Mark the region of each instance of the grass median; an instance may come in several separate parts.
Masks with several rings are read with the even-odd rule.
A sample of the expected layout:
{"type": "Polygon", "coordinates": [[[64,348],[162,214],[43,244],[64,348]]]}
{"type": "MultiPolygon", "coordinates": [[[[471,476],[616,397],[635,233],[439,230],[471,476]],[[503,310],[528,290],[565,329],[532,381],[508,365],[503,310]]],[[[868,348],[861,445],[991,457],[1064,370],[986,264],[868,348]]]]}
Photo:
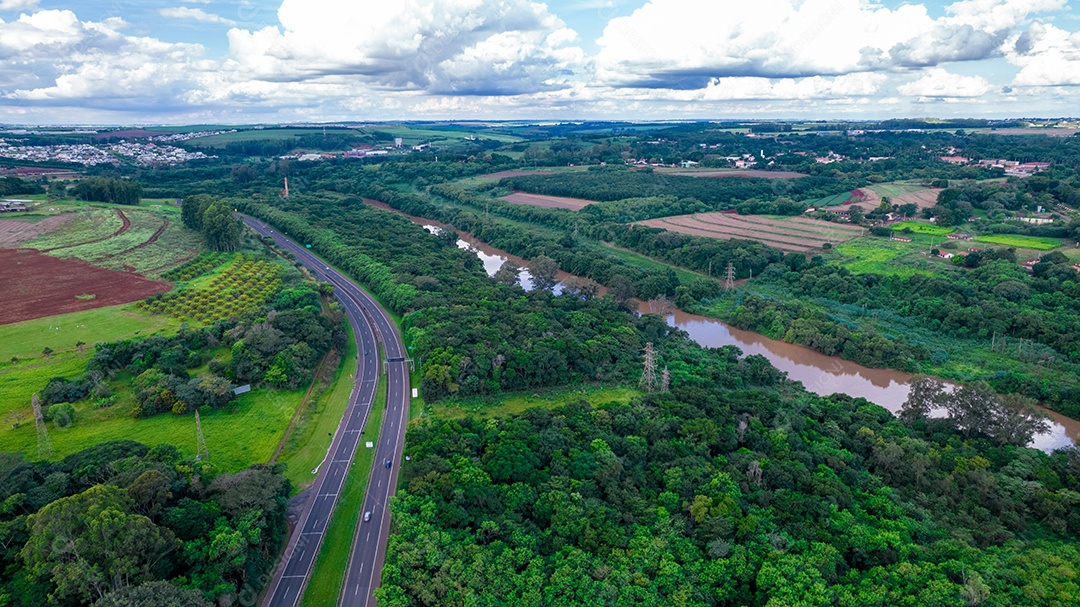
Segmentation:
{"type": "MultiPolygon", "coordinates": [[[[344,578],[370,475],[375,449],[366,447],[367,441],[377,445],[387,398],[387,383],[385,375],[380,374],[370,414],[362,432],[357,451],[338,500],[301,602],[301,607],[319,607],[337,604],[344,578]]],[[[383,359],[383,348],[379,347],[379,359],[383,359]]]]}

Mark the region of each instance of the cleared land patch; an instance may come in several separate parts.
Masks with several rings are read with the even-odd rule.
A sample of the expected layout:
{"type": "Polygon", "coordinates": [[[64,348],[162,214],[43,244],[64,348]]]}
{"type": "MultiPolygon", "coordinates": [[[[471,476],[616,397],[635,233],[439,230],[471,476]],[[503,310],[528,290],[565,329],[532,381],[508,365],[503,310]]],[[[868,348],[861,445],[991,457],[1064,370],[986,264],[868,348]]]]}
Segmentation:
{"type": "Polygon", "coordinates": [[[995,235],[989,235],[979,236],[974,239],[978,242],[1003,245],[1018,248],[1023,248],[1039,250],[1050,250],[1061,246],[1062,240],[1051,238],[1009,234],[997,234],[995,235]]]}
{"type": "Polygon", "coordinates": [[[77,311],[121,304],[142,299],[154,294],[168,291],[171,287],[168,283],[150,280],[136,275],[99,268],[81,260],[63,260],[30,250],[0,249],[0,284],[4,285],[4,305],[0,307],[0,324],[5,324],[77,311]],[[91,298],[76,298],[81,295],[95,295],[91,298]]]}
{"type": "Polygon", "coordinates": [[[780,219],[771,219],[763,216],[743,215],[715,212],[655,219],[640,222],[644,225],[687,234],[720,239],[738,239],[758,241],[781,250],[803,252],[822,247],[826,243],[834,244],[847,241],[859,236],[864,232],[860,228],[799,217],[787,217],[780,219]]]}
{"type": "Polygon", "coordinates": [[[916,191],[902,194],[890,198],[890,203],[900,205],[910,203],[915,203],[920,209],[929,208],[936,206],[938,195],[943,190],[935,188],[925,188],[916,191]]]}
{"type": "Polygon", "coordinates": [[[41,235],[57,229],[71,219],[73,215],[56,215],[44,218],[34,222],[16,219],[0,219],[0,247],[9,248],[17,247],[22,243],[33,239],[41,235]]]}
{"type": "Polygon", "coordinates": [[[572,210],[579,210],[595,202],[589,200],[563,197],[516,192],[510,195],[501,197],[501,200],[518,204],[524,204],[546,208],[560,208],[572,210]]]}

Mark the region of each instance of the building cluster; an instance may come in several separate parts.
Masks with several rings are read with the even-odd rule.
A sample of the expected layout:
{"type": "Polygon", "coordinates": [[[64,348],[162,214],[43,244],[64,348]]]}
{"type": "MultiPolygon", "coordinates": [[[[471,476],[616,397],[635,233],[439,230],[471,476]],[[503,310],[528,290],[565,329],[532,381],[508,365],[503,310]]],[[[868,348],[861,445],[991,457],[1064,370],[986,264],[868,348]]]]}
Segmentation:
{"type": "Polygon", "coordinates": [[[151,137],[148,141],[165,143],[174,142],[181,142],[203,137],[236,133],[237,129],[223,130],[205,131],[185,133],[172,133],[164,135],[151,137]]]}
{"type": "Polygon", "coordinates": [[[5,199],[0,201],[0,213],[11,212],[20,212],[29,210],[33,203],[31,200],[19,199],[5,199]]]}
{"type": "Polygon", "coordinates": [[[0,157],[21,161],[36,162],[48,161],[74,163],[86,166],[117,163],[116,157],[99,147],[87,144],[56,145],[46,146],[14,146],[0,139],[0,157]]]}
{"type": "Polygon", "coordinates": [[[1027,177],[1039,172],[1047,170],[1050,166],[1050,162],[1024,162],[1002,159],[983,159],[977,160],[958,154],[961,150],[951,147],[945,150],[945,154],[939,157],[941,161],[956,165],[974,164],[978,166],[989,168],[1000,168],[1004,170],[1006,175],[1020,177],[1027,177]]]}
{"type": "Polygon", "coordinates": [[[139,165],[168,165],[177,164],[191,160],[212,157],[200,152],[191,152],[171,146],[148,143],[122,143],[99,146],[87,144],[74,144],[39,146],[15,146],[0,139],[0,158],[4,158],[29,162],[61,162],[92,166],[119,163],[121,157],[132,160],[139,165]]]}
{"type": "Polygon", "coordinates": [[[137,164],[145,166],[160,165],[172,165],[198,159],[214,158],[217,156],[209,156],[202,152],[198,151],[193,152],[172,146],[164,145],[157,145],[153,143],[139,143],[123,142],[106,146],[107,150],[116,155],[131,159],[137,164]]]}

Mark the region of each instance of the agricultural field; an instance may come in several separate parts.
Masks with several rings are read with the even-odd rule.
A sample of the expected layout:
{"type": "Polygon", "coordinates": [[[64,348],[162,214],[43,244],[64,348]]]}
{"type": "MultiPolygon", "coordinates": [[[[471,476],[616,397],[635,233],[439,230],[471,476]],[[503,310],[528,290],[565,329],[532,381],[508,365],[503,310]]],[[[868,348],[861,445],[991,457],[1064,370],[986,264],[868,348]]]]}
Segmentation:
{"type": "Polygon", "coordinates": [[[890,182],[877,184],[864,188],[874,192],[880,196],[890,198],[890,201],[895,203],[895,198],[909,194],[920,192],[927,189],[926,186],[917,183],[901,182],[890,182]]]}
{"type": "Polygon", "coordinates": [[[0,325],[83,310],[127,303],[170,290],[171,286],[167,283],[147,279],[133,274],[100,268],[80,260],[63,260],[31,250],[0,249],[0,265],[3,269],[4,304],[0,309],[0,325]]]}
{"type": "Polygon", "coordinates": [[[34,214],[35,215],[22,215],[9,219],[0,219],[0,248],[12,248],[20,246],[24,242],[33,239],[41,235],[58,229],[71,219],[70,215],[43,216],[34,214]]]}
{"type": "Polygon", "coordinates": [[[890,203],[897,205],[912,203],[916,204],[920,210],[936,206],[937,202],[938,196],[942,190],[935,188],[923,188],[915,191],[904,193],[894,196],[890,196],[890,203]]]}
{"type": "Polygon", "coordinates": [[[500,199],[509,202],[517,204],[523,204],[547,208],[560,208],[572,210],[579,210],[590,204],[594,204],[594,201],[582,199],[517,192],[510,195],[501,197],[500,199]]]}
{"type": "Polygon", "coordinates": [[[206,324],[241,313],[245,310],[264,303],[281,284],[282,267],[273,263],[257,259],[248,255],[237,254],[219,271],[204,280],[196,281],[191,287],[159,297],[149,299],[139,303],[139,307],[151,313],[170,315],[182,321],[190,320],[206,324]]]}
{"type": "Polygon", "coordinates": [[[1062,240],[1053,238],[1010,234],[995,234],[975,237],[975,241],[984,243],[995,244],[1018,248],[1032,249],[1042,251],[1050,250],[1058,247],[1062,245],[1062,240]]]}
{"type": "MultiPolygon", "coordinates": [[[[189,140],[191,144],[201,147],[211,147],[222,148],[231,143],[241,141],[260,141],[285,140],[307,135],[322,135],[324,132],[323,128],[284,128],[280,129],[254,129],[201,137],[189,140]]],[[[356,129],[334,128],[326,128],[325,133],[329,135],[358,135],[363,133],[356,129]]]]}
{"type": "Polygon", "coordinates": [[[906,243],[880,238],[862,238],[838,245],[834,250],[836,256],[829,261],[846,268],[853,273],[870,273],[908,277],[919,274],[928,275],[938,273],[943,269],[943,265],[927,258],[923,253],[926,247],[913,243],[906,243]]]}
{"type": "Polygon", "coordinates": [[[785,251],[805,252],[821,248],[827,243],[835,244],[857,238],[865,232],[861,228],[800,217],[786,217],[775,219],[759,216],[715,212],[654,219],[640,222],[644,225],[686,234],[727,240],[732,239],[754,240],[785,251]]]}
{"type": "Polygon", "coordinates": [[[849,201],[851,197],[851,191],[820,198],[802,201],[802,203],[812,208],[832,207],[841,205],[849,201]]]}
{"type": "Polygon", "coordinates": [[[902,232],[909,229],[912,233],[919,234],[937,236],[943,236],[955,231],[955,228],[943,226],[939,226],[925,222],[913,221],[904,221],[890,225],[890,229],[897,232],[902,232]]]}
{"type": "Polygon", "coordinates": [[[74,203],[58,203],[57,209],[64,211],[60,215],[47,218],[33,225],[48,224],[55,228],[35,238],[23,242],[21,246],[38,249],[50,255],[66,259],[80,259],[104,268],[153,276],[197,254],[202,245],[200,236],[182,226],[179,216],[179,209],[173,206],[160,204],[136,207],[104,207],[74,203]]]}

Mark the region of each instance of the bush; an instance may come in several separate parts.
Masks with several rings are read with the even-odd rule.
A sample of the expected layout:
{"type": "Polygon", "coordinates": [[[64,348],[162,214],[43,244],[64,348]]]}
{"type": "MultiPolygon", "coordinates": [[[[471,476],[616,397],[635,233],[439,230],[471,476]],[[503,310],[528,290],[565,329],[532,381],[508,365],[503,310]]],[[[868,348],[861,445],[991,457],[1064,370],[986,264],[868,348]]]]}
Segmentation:
{"type": "Polygon", "coordinates": [[[49,407],[47,411],[47,417],[52,420],[55,426],[59,428],[66,428],[73,424],[75,420],[75,408],[69,403],[58,403],[49,407]]]}

